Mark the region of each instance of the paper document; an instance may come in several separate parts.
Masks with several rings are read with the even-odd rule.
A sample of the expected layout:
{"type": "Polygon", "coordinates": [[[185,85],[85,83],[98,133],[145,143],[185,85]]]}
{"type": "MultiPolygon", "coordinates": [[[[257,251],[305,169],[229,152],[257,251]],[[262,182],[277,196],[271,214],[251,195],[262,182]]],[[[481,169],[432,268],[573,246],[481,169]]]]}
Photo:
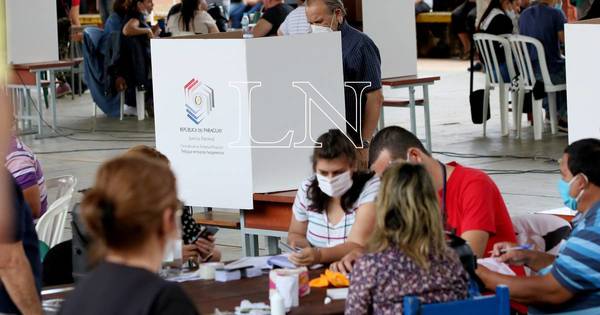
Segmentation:
{"type": "Polygon", "coordinates": [[[489,258],[477,259],[477,263],[482,265],[492,271],[502,274],[507,275],[513,276],[517,275],[515,273],[507,264],[497,261],[496,258],[488,257],[489,258]]]}
{"type": "Polygon", "coordinates": [[[348,292],[348,288],[338,288],[334,289],[327,289],[326,294],[326,296],[331,298],[333,300],[344,300],[347,298],[348,292]]]}
{"type": "Polygon", "coordinates": [[[226,270],[231,270],[238,269],[246,267],[255,267],[263,269],[273,269],[267,262],[274,256],[260,256],[256,257],[244,257],[224,266],[226,270]]]}
{"type": "Polygon", "coordinates": [[[535,212],[537,214],[545,214],[558,215],[571,216],[575,216],[577,213],[577,211],[566,207],[561,207],[563,208],[559,208],[546,210],[535,212]]]}

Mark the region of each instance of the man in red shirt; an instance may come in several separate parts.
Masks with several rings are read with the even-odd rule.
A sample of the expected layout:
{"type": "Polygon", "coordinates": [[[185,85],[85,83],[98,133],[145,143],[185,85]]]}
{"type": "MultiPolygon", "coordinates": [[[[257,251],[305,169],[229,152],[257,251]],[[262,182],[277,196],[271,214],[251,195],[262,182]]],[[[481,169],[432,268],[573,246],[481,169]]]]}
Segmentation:
{"type": "MultiPolygon", "coordinates": [[[[424,165],[431,176],[435,187],[439,190],[440,206],[446,228],[466,240],[477,257],[488,257],[496,242],[509,242],[516,243],[516,236],[506,206],[498,188],[488,175],[479,170],[462,166],[455,162],[444,164],[433,158],[424,147],[420,140],[407,130],[396,126],[391,126],[383,129],[374,137],[370,147],[369,154],[371,169],[380,176],[391,162],[397,160],[403,160],[424,165]]],[[[362,253],[349,253],[341,262],[333,263],[332,268],[344,272],[350,271],[353,263],[362,253]]],[[[523,269],[518,267],[517,274],[524,274],[523,269]]]]}

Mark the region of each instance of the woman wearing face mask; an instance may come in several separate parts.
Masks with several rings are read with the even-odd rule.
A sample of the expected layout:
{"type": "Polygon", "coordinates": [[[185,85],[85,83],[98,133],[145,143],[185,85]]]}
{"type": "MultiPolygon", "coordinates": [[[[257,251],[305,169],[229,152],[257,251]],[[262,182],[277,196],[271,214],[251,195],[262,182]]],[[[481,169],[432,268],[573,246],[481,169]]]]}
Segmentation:
{"type": "Polygon", "coordinates": [[[147,19],[153,9],[153,0],[132,0],[128,6],[128,11],[126,19],[127,21],[123,29],[123,34],[126,36],[136,36],[143,35],[149,38],[159,37],[160,29],[156,24],[153,28],[148,24],[147,19]]]}
{"type": "Polygon", "coordinates": [[[373,229],[375,218],[375,208],[374,203],[379,187],[379,178],[372,173],[356,172],[357,153],[354,145],[340,130],[332,129],[318,138],[317,142],[323,145],[319,148],[315,148],[312,161],[315,174],[304,181],[299,188],[293,207],[293,213],[288,235],[288,243],[293,247],[302,249],[298,252],[292,254],[289,260],[298,265],[310,265],[320,263],[329,263],[340,259],[352,250],[357,248],[364,247],[373,229]]]}
{"type": "Polygon", "coordinates": [[[178,204],[175,177],[166,164],[143,158],[133,157],[120,157],[104,163],[97,173],[94,186],[85,195],[81,205],[81,212],[92,239],[93,253],[102,261],[77,286],[64,303],[59,314],[198,314],[193,305],[177,284],[161,279],[157,274],[161,266],[166,246],[177,236],[178,204]]]}

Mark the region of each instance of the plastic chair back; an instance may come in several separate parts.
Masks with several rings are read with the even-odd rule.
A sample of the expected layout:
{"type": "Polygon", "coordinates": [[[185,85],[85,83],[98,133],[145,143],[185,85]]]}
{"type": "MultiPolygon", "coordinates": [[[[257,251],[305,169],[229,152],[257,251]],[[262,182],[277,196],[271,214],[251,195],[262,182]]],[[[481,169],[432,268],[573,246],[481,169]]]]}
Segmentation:
{"type": "Polygon", "coordinates": [[[46,185],[48,192],[48,196],[49,200],[54,200],[50,205],[47,210],[38,221],[36,225],[36,230],[39,240],[43,241],[51,248],[55,245],[61,242],[72,198],[77,181],[75,177],[68,175],[47,180],[46,185]]]}
{"type": "Polygon", "coordinates": [[[512,55],[510,49],[510,43],[505,37],[484,33],[475,33],[474,38],[475,44],[482,59],[485,69],[486,80],[491,84],[510,84],[510,82],[504,82],[501,73],[499,60],[497,55],[498,50],[504,54],[506,66],[507,67],[510,79],[516,77],[512,55]]]}
{"type": "Polygon", "coordinates": [[[459,315],[471,315],[475,314],[498,315],[508,315],[510,311],[509,292],[508,287],[504,286],[497,286],[495,295],[475,297],[471,299],[464,300],[445,303],[440,303],[421,305],[419,298],[412,296],[404,297],[403,302],[403,315],[444,315],[448,314],[459,315]]]}

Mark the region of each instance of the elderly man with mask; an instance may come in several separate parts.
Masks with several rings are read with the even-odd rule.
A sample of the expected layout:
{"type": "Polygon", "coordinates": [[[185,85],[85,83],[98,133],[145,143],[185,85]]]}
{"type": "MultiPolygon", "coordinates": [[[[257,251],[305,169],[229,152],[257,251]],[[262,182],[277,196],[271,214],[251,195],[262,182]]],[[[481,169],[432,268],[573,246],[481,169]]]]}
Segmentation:
{"type": "Polygon", "coordinates": [[[368,152],[369,142],[377,125],[383,102],[383,95],[381,87],[381,60],[378,48],[368,36],[349,25],[345,19],[346,11],[342,0],[308,0],[306,12],[308,21],[311,26],[312,33],[340,31],[342,40],[343,69],[345,85],[345,104],[347,127],[347,134],[359,150],[361,168],[365,168],[368,160],[368,152]]]}

